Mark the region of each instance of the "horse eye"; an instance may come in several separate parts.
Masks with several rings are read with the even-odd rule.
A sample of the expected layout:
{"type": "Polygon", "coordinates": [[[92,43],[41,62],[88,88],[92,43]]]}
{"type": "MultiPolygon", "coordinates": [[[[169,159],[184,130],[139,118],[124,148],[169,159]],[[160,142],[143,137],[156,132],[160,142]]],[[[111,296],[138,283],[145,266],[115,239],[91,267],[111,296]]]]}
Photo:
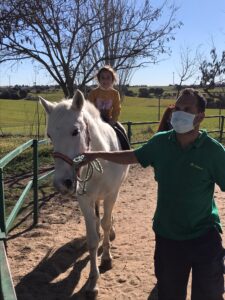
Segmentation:
{"type": "Polygon", "coordinates": [[[77,133],[81,132],[76,128],[76,130],[75,128],[72,134],[72,136],[75,136],[79,134],[77,133]]]}

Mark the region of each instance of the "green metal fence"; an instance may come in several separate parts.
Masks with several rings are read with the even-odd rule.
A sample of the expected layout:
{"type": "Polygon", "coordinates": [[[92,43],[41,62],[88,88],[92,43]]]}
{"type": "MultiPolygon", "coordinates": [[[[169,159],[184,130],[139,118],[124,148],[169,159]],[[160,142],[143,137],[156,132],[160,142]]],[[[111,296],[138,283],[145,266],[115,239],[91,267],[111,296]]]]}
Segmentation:
{"type": "Polygon", "coordinates": [[[49,142],[46,140],[30,140],[18,147],[0,160],[0,300],[17,300],[14,288],[11,274],[7,258],[5,247],[7,235],[12,227],[15,220],[30,190],[33,189],[33,221],[34,225],[38,223],[38,182],[46,178],[51,175],[55,170],[51,171],[44,175],[38,177],[38,167],[39,163],[38,154],[38,146],[43,144],[47,144],[49,142]],[[33,178],[28,182],[21,195],[17,201],[14,207],[6,219],[5,206],[4,183],[4,167],[24,151],[31,147],[33,148],[33,178]]]}
{"type": "Polygon", "coordinates": [[[0,299],[3,300],[13,300],[17,299],[14,287],[8,261],[5,248],[4,242],[1,239],[0,242],[0,288],[1,286],[0,293],[0,299]]]}
{"type": "MultiPolygon", "coordinates": [[[[139,134],[137,130],[136,129],[138,126],[143,131],[143,127],[148,125],[152,126],[153,130],[152,134],[153,133],[157,131],[157,126],[158,128],[159,121],[139,122],[133,122],[130,121],[126,122],[121,123],[126,126],[129,141],[131,145],[138,145],[143,144],[148,141],[149,137],[149,134],[139,134]]],[[[225,116],[221,115],[212,115],[210,116],[206,116],[205,119],[218,119],[218,123],[219,125],[217,129],[206,131],[210,134],[216,135],[216,137],[221,143],[223,139],[223,134],[225,133],[224,128],[224,124],[225,116]]]]}

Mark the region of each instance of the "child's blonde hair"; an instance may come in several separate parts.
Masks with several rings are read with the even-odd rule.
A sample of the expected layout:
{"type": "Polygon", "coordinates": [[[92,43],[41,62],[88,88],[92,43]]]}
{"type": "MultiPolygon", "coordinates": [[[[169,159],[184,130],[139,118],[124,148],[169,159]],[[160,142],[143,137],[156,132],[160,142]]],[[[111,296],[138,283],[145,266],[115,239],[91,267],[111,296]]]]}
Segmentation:
{"type": "Polygon", "coordinates": [[[106,65],[100,69],[97,73],[96,76],[98,80],[99,83],[100,81],[100,76],[102,72],[106,71],[111,73],[112,77],[113,83],[116,82],[117,78],[117,75],[114,69],[109,65],[106,65]]]}

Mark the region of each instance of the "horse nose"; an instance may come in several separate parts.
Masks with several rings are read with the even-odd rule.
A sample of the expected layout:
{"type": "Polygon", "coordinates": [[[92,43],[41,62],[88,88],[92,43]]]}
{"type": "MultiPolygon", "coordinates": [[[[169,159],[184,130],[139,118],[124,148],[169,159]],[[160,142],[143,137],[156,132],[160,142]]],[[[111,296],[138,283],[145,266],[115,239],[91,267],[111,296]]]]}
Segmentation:
{"type": "Polygon", "coordinates": [[[66,188],[70,189],[72,186],[72,180],[68,179],[67,178],[64,182],[64,186],[65,184],[66,188]]]}

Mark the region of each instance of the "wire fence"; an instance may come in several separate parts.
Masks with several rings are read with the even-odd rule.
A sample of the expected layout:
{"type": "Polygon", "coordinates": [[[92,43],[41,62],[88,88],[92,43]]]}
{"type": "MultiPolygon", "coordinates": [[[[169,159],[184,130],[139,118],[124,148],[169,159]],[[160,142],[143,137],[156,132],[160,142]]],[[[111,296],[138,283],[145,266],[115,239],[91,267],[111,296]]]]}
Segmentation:
{"type": "MultiPolygon", "coordinates": [[[[18,135],[25,136],[29,138],[35,138],[40,139],[46,136],[46,125],[47,121],[45,112],[39,108],[39,105],[37,105],[35,110],[32,115],[27,116],[27,118],[17,116],[17,120],[14,122],[8,122],[0,119],[0,135],[5,136],[14,136],[18,135]]],[[[127,130],[129,139],[132,144],[139,144],[149,139],[153,134],[157,132],[159,121],[155,121],[151,120],[144,122],[134,122],[130,121],[122,122],[127,130]]],[[[208,115],[203,122],[201,127],[207,130],[213,137],[222,141],[223,136],[224,116],[222,115],[208,115]]],[[[14,110],[12,113],[15,114],[14,110]]]]}

